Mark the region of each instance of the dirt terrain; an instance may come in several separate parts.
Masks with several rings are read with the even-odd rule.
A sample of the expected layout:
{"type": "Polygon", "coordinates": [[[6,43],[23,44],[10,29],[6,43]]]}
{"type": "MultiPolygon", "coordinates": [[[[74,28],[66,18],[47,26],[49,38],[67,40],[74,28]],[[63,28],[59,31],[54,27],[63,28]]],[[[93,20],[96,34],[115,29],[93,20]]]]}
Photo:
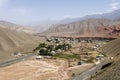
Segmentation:
{"type": "Polygon", "coordinates": [[[29,61],[25,61],[17,63],[7,67],[1,68],[0,69],[0,80],[62,80],[70,78],[67,76],[67,72],[65,70],[64,72],[64,67],[63,65],[67,64],[63,61],[61,60],[57,60],[55,61],[54,59],[52,63],[49,63],[45,61],[33,60],[27,60],[29,61]],[[55,63],[59,63],[59,65],[57,64],[55,63]]]}
{"type": "Polygon", "coordinates": [[[65,60],[58,59],[54,59],[48,60],[50,59],[39,60],[31,59],[29,60],[20,62],[6,67],[0,68],[0,80],[70,80],[70,76],[74,73],[77,73],[78,74],[82,72],[87,69],[88,69],[93,65],[91,64],[86,65],[88,64],[86,64],[81,66],[71,67],[69,69],[68,64],[69,63],[65,60]],[[77,72],[76,69],[79,69],[77,72]]]}

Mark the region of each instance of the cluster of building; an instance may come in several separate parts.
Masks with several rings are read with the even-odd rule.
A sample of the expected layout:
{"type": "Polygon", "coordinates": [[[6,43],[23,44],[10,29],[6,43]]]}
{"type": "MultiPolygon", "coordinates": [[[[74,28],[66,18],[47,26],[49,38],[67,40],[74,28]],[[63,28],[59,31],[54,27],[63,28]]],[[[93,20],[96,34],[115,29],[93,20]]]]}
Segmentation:
{"type": "MultiPolygon", "coordinates": [[[[40,54],[41,55],[45,55],[52,56],[50,55],[61,54],[65,52],[63,51],[70,51],[73,55],[74,52],[71,51],[72,45],[76,44],[75,45],[78,43],[82,43],[80,44],[85,43],[95,43],[90,39],[83,40],[71,38],[66,39],[64,38],[48,38],[47,36],[46,40],[48,44],[43,43],[46,45],[44,47],[40,47],[39,45],[38,51],[39,49],[39,53],[40,55],[36,58],[41,58],[40,54]]],[[[78,65],[84,64],[86,60],[87,61],[91,59],[92,61],[94,57],[95,62],[99,62],[101,60],[105,57],[103,54],[99,54],[100,53],[96,51],[98,51],[98,47],[99,49],[103,44],[100,43],[96,41],[97,42],[94,47],[91,47],[92,51],[93,52],[88,52],[83,50],[87,48],[82,46],[80,47],[82,51],[78,51],[81,53],[77,54],[80,56],[80,62],[79,60],[78,65]],[[93,57],[94,54],[97,54],[97,55],[93,57]]],[[[74,50],[76,50],[75,48],[74,50]]]]}
{"type": "Polygon", "coordinates": [[[70,43],[65,41],[66,40],[56,38],[52,39],[47,39],[49,38],[46,39],[47,43],[48,44],[44,43],[40,43],[40,45],[35,49],[34,50],[34,51],[38,51],[40,55],[46,55],[51,56],[57,54],[63,53],[63,52],[68,50],[72,47],[70,43]]]}

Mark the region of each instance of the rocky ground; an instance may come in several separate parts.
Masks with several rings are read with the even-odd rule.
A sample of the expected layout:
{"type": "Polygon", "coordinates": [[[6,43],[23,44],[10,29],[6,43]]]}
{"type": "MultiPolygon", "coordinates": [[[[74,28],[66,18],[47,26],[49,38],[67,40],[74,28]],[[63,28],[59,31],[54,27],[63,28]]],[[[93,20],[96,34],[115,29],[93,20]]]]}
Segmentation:
{"type": "Polygon", "coordinates": [[[6,67],[0,68],[0,80],[70,80],[71,73],[72,75],[75,71],[76,74],[76,69],[80,68],[79,69],[77,72],[78,73],[82,72],[87,69],[91,67],[92,66],[91,64],[87,65],[85,63],[85,65],[73,67],[69,68],[68,66],[68,62],[66,60],[56,59],[50,59],[52,60],[47,59],[39,60],[31,59],[29,60],[20,62],[6,67]]]}
{"type": "Polygon", "coordinates": [[[66,63],[61,60],[58,60],[54,61],[53,59],[53,63],[47,63],[46,61],[32,60],[29,60],[21,62],[2,68],[0,68],[0,80],[64,80],[70,78],[67,76],[67,72],[65,71],[64,70],[64,66],[62,65],[66,65],[64,64],[66,63]],[[54,63],[59,63],[59,65],[58,65],[54,63]]]}

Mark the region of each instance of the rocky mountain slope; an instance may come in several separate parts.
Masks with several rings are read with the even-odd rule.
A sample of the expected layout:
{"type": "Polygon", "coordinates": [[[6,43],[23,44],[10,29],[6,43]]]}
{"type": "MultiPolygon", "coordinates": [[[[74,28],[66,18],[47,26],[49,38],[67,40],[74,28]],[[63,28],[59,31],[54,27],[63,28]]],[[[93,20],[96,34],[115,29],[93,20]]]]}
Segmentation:
{"type": "Polygon", "coordinates": [[[31,25],[32,28],[39,30],[39,33],[41,33],[48,29],[49,28],[50,28],[54,25],[63,24],[67,24],[75,22],[78,22],[92,18],[104,19],[113,20],[120,20],[120,9],[110,12],[101,14],[88,15],[81,17],[74,18],[68,17],[64,19],[60,20],[54,20],[50,19],[41,21],[33,22],[32,22],[28,25],[31,25]]]}
{"type": "Polygon", "coordinates": [[[112,57],[116,56],[120,54],[120,38],[118,39],[117,39],[108,43],[109,44],[105,45],[101,48],[102,52],[109,56],[113,56],[112,57]]]}
{"type": "Polygon", "coordinates": [[[0,21],[0,27],[5,28],[12,30],[18,31],[19,32],[23,32],[31,34],[38,32],[37,31],[31,28],[26,27],[16,24],[10,22],[4,21],[0,21]]]}
{"type": "Polygon", "coordinates": [[[56,25],[51,28],[50,28],[42,34],[44,35],[61,36],[65,35],[63,36],[77,36],[75,35],[80,36],[85,36],[83,37],[88,36],[104,36],[102,37],[108,36],[112,36],[117,37],[115,36],[120,36],[120,23],[119,21],[115,21],[104,19],[86,19],[88,20],[78,21],[80,22],[75,22],[68,24],[64,24],[56,25]]]}
{"type": "Polygon", "coordinates": [[[119,39],[112,41],[104,46],[103,45],[103,49],[102,47],[104,53],[108,56],[110,56],[114,57],[114,59],[113,57],[114,61],[111,66],[107,67],[108,68],[103,69],[103,71],[96,76],[92,78],[94,79],[91,80],[120,80],[120,39],[119,39]]]}

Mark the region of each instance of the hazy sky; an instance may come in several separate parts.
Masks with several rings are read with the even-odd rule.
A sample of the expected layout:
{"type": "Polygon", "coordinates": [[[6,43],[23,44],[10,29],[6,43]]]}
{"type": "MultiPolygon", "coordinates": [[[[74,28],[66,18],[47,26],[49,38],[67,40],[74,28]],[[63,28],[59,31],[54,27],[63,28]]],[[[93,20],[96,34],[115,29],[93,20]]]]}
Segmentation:
{"type": "Polygon", "coordinates": [[[32,22],[44,20],[49,19],[53,19],[58,20],[63,19],[69,17],[80,17],[89,14],[95,14],[109,12],[120,8],[120,0],[0,0],[0,20],[5,20],[20,24],[28,24],[32,22]]]}

